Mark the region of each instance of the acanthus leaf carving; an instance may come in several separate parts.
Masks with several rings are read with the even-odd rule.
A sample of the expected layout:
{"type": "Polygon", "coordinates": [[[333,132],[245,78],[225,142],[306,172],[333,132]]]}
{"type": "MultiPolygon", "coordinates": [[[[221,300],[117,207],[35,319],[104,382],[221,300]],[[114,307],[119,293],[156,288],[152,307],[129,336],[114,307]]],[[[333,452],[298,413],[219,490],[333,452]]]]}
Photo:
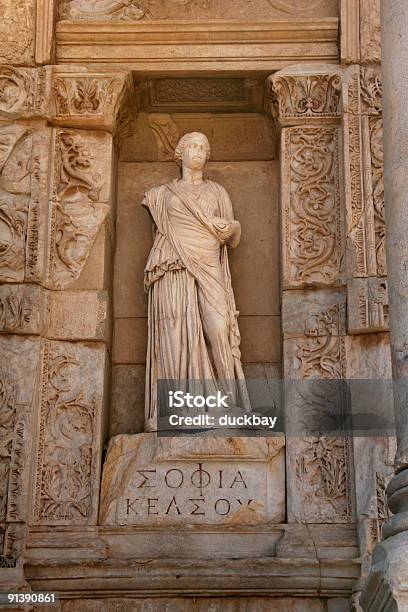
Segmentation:
{"type": "Polygon", "coordinates": [[[127,86],[127,79],[122,75],[112,75],[89,73],[62,73],[56,70],[52,83],[53,99],[56,123],[67,123],[90,126],[96,124],[107,129],[114,129],[116,121],[116,114],[119,112],[124,94],[124,90],[127,86]]]}
{"type": "Polygon", "coordinates": [[[296,75],[286,75],[278,74],[269,78],[269,89],[266,100],[266,107],[278,121],[283,121],[289,118],[330,118],[339,116],[340,108],[341,77],[336,74],[296,75]]]}
{"type": "Polygon", "coordinates": [[[153,132],[156,140],[158,151],[158,159],[161,161],[173,161],[175,148],[182,135],[179,127],[171,116],[172,115],[155,113],[148,116],[148,121],[149,125],[153,132]]]}
{"type": "Polygon", "coordinates": [[[377,115],[382,113],[382,86],[380,69],[376,67],[360,67],[360,85],[361,105],[362,113],[367,114],[372,114],[377,115]]]}
{"type": "Polygon", "coordinates": [[[338,141],[339,137],[337,127],[286,128],[284,135],[284,159],[282,163],[285,185],[283,194],[284,254],[284,283],[286,287],[335,285],[341,283],[343,238],[341,219],[339,177],[338,141]]]}

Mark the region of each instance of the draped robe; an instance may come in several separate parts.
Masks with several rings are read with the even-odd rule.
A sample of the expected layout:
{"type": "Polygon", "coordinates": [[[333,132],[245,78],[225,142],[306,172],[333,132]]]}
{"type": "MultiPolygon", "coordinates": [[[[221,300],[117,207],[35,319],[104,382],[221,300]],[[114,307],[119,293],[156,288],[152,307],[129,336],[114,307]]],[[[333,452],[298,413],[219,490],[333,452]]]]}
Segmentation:
{"type": "Polygon", "coordinates": [[[157,380],[182,381],[184,391],[186,381],[202,381],[204,394],[212,394],[219,390],[230,393],[231,404],[245,410],[251,410],[241,362],[239,329],[227,253],[228,231],[234,222],[231,202],[226,189],[214,182],[206,180],[198,190],[178,179],[167,184],[152,188],[145,194],[143,205],[149,210],[155,225],[154,243],[145,268],[145,289],[148,294],[148,342],[146,372],[146,408],[147,430],[154,430],[157,425],[157,380]]]}

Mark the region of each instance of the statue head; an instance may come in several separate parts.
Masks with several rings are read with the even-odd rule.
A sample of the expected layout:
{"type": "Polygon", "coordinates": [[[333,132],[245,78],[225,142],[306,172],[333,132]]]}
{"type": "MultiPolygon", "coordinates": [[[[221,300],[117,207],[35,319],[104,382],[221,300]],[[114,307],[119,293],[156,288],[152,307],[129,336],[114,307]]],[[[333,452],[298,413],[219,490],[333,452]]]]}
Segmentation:
{"type": "Polygon", "coordinates": [[[204,134],[197,132],[192,132],[184,135],[177,144],[175,151],[175,159],[179,165],[185,166],[193,170],[201,170],[205,165],[210,156],[210,145],[208,139],[204,134]]]}

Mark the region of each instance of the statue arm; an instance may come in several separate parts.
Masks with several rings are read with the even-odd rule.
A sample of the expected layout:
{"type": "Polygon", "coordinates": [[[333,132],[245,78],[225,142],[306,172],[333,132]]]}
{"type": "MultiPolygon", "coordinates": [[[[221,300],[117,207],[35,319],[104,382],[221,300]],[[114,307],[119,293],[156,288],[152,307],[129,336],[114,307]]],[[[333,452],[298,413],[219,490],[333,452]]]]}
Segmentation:
{"type": "Polygon", "coordinates": [[[220,236],[222,242],[232,248],[235,248],[239,244],[241,236],[241,225],[234,217],[232,203],[229,195],[226,189],[220,185],[218,185],[221,195],[221,205],[220,207],[222,216],[213,219],[213,224],[220,236]]]}

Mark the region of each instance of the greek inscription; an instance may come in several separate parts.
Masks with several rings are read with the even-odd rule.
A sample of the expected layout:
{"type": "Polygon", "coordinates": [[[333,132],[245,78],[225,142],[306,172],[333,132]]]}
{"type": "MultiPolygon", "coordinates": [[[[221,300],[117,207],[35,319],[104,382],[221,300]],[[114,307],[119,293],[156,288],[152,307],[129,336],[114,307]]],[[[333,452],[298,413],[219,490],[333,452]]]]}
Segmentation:
{"type": "Polygon", "coordinates": [[[172,508],[173,504],[175,509],[178,515],[181,515],[181,512],[177,504],[175,496],[174,495],[165,513],[167,516],[172,508]]]}
{"type": "Polygon", "coordinates": [[[150,476],[146,475],[149,474],[156,474],[156,470],[155,469],[153,470],[137,470],[138,473],[142,476],[143,480],[140,485],[139,484],[137,488],[143,488],[154,487],[154,485],[150,484],[145,484],[150,481],[150,476]]]}
{"type": "Polygon", "coordinates": [[[225,516],[229,514],[231,509],[231,505],[228,499],[221,499],[223,498],[219,499],[215,502],[214,509],[217,514],[221,516],[225,516]]]}
{"type": "Polygon", "coordinates": [[[244,488],[248,488],[247,487],[246,483],[240,471],[238,470],[237,474],[234,479],[230,487],[231,488],[233,488],[236,484],[238,485],[240,484],[244,486],[244,488]]]}
{"type": "Polygon", "coordinates": [[[198,499],[190,499],[188,500],[194,504],[194,506],[195,506],[190,514],[193,515],[200,515],[205,516],[205,509],[201,507],[200,506],[201,503],[205,503],[205,499],[204,498],[200,498],[198,499]]]}
{"type": "Polygon", "coordinates": [[[184,475],[182,471],[178,469],[171,469],[167,471],[167,472],[164,479],[167,486],[172,489],[181,487],[184,481],[184,475]],[[179,475],[177,478],[177,476],[173,476],[169,477],[170,473],[175,473],[179,475]],[[176,479],[179,478],[179,480],[176,479]]]}

